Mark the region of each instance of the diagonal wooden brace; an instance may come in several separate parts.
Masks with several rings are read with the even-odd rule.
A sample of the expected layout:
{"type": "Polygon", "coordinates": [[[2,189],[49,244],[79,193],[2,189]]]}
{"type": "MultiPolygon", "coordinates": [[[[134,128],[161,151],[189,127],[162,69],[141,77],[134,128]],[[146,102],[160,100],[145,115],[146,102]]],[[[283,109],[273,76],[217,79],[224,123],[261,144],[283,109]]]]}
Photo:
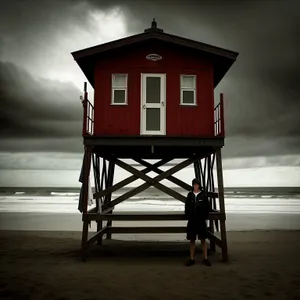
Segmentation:
{"type": "MultiPolygon", "coordinates": [[[[165,179],[167,179],[173,183],[176,184],[186,190],[189,191],[191,190],[191,185],[188,185],[188,184],[173,176],[170,176],[165,179]]],[[[154,168],[151,170],[159,174],[161,174],[165,172],[159,169],[159,168],[154,166],[147,162],[142,159],[133,159],[137,162],[148,167],[152,166],[154,168]]],[[[218,198],[218,194],[215,192],[210,192],[211,191],[207,192],[207,194],[209,197],[214,198],[212,199],[218,198]]]]}
{"type": "MultiPolygon", "coordinates": [[[[96,199],[100,198],[107,195],[107,194],[112,193],[125,186],[139,179],[139,177],[135,175],[133,175],[129,177],[104,190],[94,193],[93,198],[96,199]]],[[[163,165],[167,163],[173,159],[164,159],[157,162],[150,167],[146,167],[146,168],[140,171],[143,173],[148,173],[152,171],[152,166],[158,167],[163,165]]]]}
{"type": "Polygon", "coordinates": [[[143,173],[131,166],[116,158],[115,157],[112,161],[118,166],[135,175],[138,176],[145,181],[151,186],[153,186],[165,193],[171,196],[180,201],[185,202],[186,197],[170,188],[169,188],[143,173]]]}
{"type": "MultiPolygon", "coordinates": [[[[169,177],[165,179],[167,179],[173,183],[179,186],[188,191],[191,189],[191,185],[188,184],[177,178],[173,176],[169,176],[169,177]]],[[[152,171],[157,172],[155,173],[160,174],[164,173],[164,171],[153,165],[142,159],[134,159],[134,160],[142,165],[146,166],[147,167],[152,167],[152,171]]]]}
{"type": "MultiPolygon", "coordinates": [[[[153,185],[157,187],[157,183],[162,180],[170,176],[186,167],[191,164],[199,158],[198,156],[194,156],[180,163],[161,174],[153,178],[153,179],[147,176],[146,175],[147,179],[141,178],[148,182],[144,182],[145,183],[133,189],[110,202],[110,204],[103,207],[103,209],[107,209],[117,205],[118,204],[131,197],[145,190],[149,187],[153,185]],[[150,180],[150,184],[148,181],[148,177],[150,180]]],[[[166,187],[162,185],[163,189],[163,193],[164,192],[172,196],[176,196],[177,199],[181,201],[185,202],[185,197],[182,195],[178,193],[172,193],[175,192],[167,187],[168,192],[166,192],[166,187]],[[177,198],[178,194],[180,195],[180,199],[177,198]]],[[[133,170],[137,172],[137,176],[140,176],[141,171],[133,170]]],[[[114,159],[115,165],[119,165],[116,160],[117,159],[114,159]]],[[[127,168],[127,164],[124,163],[126,168],[127,168]]],[[[142,172],[142,176],[144,177],[144,175],[142,172]]]]}

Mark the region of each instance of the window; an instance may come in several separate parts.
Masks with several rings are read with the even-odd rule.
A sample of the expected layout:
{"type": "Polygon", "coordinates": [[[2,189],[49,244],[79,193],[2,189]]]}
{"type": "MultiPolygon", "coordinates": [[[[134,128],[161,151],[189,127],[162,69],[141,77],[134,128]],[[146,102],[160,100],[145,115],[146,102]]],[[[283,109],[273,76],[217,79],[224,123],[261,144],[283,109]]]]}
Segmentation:
{"type": "Polygon", "coordinates": [[[112,77],[112,104],[115,105],[126,105],[127,103],[127,74],[113,74],[112,77]]]}
{"type": "Polygon", "coordinates": [[[181,75],[181,97],[180,104],[183,105],[196,105],[196,76],[194,75],[181,75]]]}

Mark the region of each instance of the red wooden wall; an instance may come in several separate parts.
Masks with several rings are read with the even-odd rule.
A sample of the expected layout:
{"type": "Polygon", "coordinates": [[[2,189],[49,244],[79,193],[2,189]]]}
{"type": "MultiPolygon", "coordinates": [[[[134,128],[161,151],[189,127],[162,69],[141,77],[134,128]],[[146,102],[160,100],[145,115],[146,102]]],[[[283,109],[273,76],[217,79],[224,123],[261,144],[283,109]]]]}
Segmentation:
{"type": "Polygon", "coordinates": [[[95,80],[94,84],[95,92],[94,100],[95,116],[94,135],[140,135],[140,117],[141,73],[166,73],[166,132],[167,136],[214,136],[214,127],[213,122],[214,105],[213,66],[211,62],[200,57],[197,53],[163,43],[156,41],[149,41],[140,44],[136,44],[125,49],[119,49],[109,53],[99,59],[95,67],[95,80]],[[111,105],[111,77],[113,73],[128,73],[128,105],[121,106],[111,105]],[[197,76],[196,96],[197,96],[197,106],[180,106],[180,74],[188,74],[197,76]],[[162,56],[162,60],[155,62],[147,60],[145,56],[152,53],[156,53],[162,56]]]}

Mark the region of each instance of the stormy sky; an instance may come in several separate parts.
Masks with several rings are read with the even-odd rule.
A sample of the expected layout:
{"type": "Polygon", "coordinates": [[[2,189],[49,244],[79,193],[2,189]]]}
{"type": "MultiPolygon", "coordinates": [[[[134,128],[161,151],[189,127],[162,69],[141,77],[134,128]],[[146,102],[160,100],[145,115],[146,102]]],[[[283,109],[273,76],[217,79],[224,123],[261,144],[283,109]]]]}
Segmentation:
{"type": "MultiPolygon", "coordinates": [[[[220,91],[225,95],[226,132],[227,136],[223,155],[229,159],[245,157],[245,166],[251,165],[251,161],[259,164],[300,165],[300,81],[300,0],[248,1],[199,1],[188,0],[182,1],[110,0],[105,1],[87,0],[45,0],[41,1],[29,0],[5,0],[1,2],[0,19],[0,122],[1,126],[0,169],[19,168],[31,166],[50,168],[49,161],[57,158],[58,166],[64,158],[64,167],[71,168],[76,165],[73,160],[82,154],[81,126],[82,108],[79,98],[85,78],[72,57],[70,52],[141,32],[150,25],[153,17],[157,20],[158,26],[166,32],[239,52],[240,54],[236,62],[216,89],[215,98],[217,104],[220,91]]],[[[92,89],[89,85],[89,91],[92,97],[92,89]]]]}

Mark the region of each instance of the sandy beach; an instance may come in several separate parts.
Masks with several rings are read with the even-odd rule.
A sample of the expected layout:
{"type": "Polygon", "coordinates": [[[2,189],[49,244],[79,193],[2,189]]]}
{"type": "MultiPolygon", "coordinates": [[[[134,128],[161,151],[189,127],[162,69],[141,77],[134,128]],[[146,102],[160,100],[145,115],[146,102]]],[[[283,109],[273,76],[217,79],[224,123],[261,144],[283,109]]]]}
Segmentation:
{"type": "Polygon", "coordinates": [[[120,241],[121,236],[115,235],[113,240],[104,242],[102,246],[93,245],[88,261],[83,263],[79,260],[80,232],[38,231],[1,231],[1,273],[0,299],[113,299],[226,299],[230,300],[247,299],[300,299],[300,231],[264,231],[228,232],[228,238],[230,259],[229,263],[222,263],[219,248],[217,253],[209,255],[213,267],[206,267],[200,264],[201,254],[198,250],[198,264],[192,267],[185,267],[184,263],[188,253],[188,244],[184,241],[180,242],[172,241],[138,241],[134,235],[127,236],[127,241],[120,241]]]}
{"type": "MultiPolygon", "coordinates": [[[[60,213],[39,213],[33,212],[31,213],[6,212],[4,213],[0,213],[0,230],[17,230],[33,231],[37,230],[42,231],[82,231],[82,222],[80,214],[60,213]]],[[[300,230],[300,215],[296,213],[292,214],[282,213],[257,213],[253,214],[231,213],[227,213],[226,227],[228,231],[233,231],[264,230],[269,231],[276,230],[300,230]]],[[[186,221],[167,221],[169,222],[159,221],[142,223],[146,226],[186,226],[186,221]]],[[[139,226],[141,222],[114,222],[114,226],[139,226]]],[[[95,222],[93,222],[91,230],[94,231],[96,230],[95,222]]],[[[181,241],[184,237],[180,236],[181,241]]],[[[122,236],[125,238],[128,236],[122,236]]]]}

